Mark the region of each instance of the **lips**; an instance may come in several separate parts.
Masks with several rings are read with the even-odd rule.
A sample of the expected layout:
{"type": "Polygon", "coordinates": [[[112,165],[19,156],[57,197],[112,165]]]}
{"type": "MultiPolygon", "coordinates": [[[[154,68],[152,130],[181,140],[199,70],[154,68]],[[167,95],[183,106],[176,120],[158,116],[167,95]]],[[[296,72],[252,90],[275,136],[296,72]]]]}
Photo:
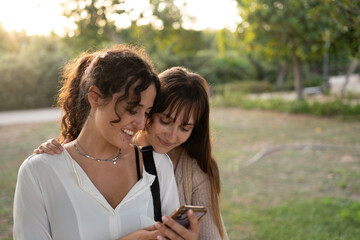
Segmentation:
{"type": "Polygon", "coordinates": [[[170,147],[172,144],[162,140],[161,138],[158,138],[160,143],[166,147],[170,147]]]}

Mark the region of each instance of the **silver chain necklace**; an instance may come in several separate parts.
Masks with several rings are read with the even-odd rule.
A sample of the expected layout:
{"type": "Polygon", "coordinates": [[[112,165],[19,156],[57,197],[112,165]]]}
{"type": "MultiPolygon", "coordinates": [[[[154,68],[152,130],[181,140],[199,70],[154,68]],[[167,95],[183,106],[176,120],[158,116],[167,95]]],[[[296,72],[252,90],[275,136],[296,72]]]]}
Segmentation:
{"type": "Polygon", "coordinates": [[[88,155],[84,153],[80,152],[75,143],[75,141],[78,141],[76,140],[74,141],[72,141],[72,143],[77,153],[80,154],[80,155],[90,159],[95,160],[98,162],[104,161],[107,162],[111,161],[114,164],[118,163],[115,161],[117,161],[121,154],[121,149],[119,149],[119,152],[117,156],[111,159],[101,159],[88,155]]]}

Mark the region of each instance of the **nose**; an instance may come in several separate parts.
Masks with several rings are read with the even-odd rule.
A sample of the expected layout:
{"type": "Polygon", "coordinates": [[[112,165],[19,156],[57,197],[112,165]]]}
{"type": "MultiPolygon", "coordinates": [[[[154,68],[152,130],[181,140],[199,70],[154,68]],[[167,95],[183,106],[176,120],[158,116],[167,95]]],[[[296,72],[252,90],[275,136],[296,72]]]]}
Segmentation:
{"type": "Polygon", "coordinates": [[[177,137],[177,133],[176,128],[172,127],[171,126],[168,130],[167,134],[166,135],[167,140],[166,138],[166,140],[171,143],[174,143],[175,142],[177,137]]]}
{"type": "Polygon", "coordinates": [[[141,113],[143,114],[138,113],[140,114],[137,114],[136,119],[134,119],[133,123],[134,127],[138,130],[143,130],[145,128],[145,124],[147,119],[145,115],[146,114],[141,113]]]}

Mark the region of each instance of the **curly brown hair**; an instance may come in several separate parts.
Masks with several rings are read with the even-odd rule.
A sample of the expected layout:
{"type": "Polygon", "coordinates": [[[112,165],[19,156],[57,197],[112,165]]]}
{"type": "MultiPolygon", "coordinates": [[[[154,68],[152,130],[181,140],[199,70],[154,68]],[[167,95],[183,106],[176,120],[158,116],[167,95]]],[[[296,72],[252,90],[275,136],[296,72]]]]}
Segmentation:
{"type": "Polygon", "coordinates": [[[109,102],[114,93],[125,92],[117,100],[114,109],[118,119],[111,122],[118,122],[122,120],[116,109],[119,102],[135,95],[135,100],[131,102],[133,107],[137,106],[141,101],[141,92],[145,91],[151,84],[155,84],[156,91],[159,92],[160,84],[158,76],[148,55],[143,48],[123,45],[117,45],[109,49],[105,49],[92,53],[83,53],[77,58],[71,61],[65,66],[63,76],[63,85],[59,92],[58,101],[58,106],[62,109],[61,132],[59,138],[60,144],[66,139],[73,140],[77,138],[89,114],[91,108],[87,96],[91,86],[95,86],[102,92],[100,97],[109,102]],[[135,89],[130,93],[130,88],[135,89]]]}

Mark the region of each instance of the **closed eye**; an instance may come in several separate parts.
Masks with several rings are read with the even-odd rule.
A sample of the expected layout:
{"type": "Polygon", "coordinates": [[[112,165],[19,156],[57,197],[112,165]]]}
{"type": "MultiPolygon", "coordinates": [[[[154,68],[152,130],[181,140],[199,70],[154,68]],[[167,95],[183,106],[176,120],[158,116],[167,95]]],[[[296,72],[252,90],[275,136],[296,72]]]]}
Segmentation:
{"type": "Polygon", "coordinates": [[[126,111],[127,111],[132,115],[138,114],[136,113],[138,112],[132,109],[127,108],[126,111]]]}
{"type": "Polygon", "coordinates": [[[169,120],[170,121],[163,120],[161,117],[160,120],[161,124],[168,125],[172,122],[169,120]]]}
{"type": "Polygon", "coordinates": [[[193,128],[193,126],[189,125],[191,126],[186,125],[181,127],[182,131],[187,132],[191,131],[193,128]]]}

